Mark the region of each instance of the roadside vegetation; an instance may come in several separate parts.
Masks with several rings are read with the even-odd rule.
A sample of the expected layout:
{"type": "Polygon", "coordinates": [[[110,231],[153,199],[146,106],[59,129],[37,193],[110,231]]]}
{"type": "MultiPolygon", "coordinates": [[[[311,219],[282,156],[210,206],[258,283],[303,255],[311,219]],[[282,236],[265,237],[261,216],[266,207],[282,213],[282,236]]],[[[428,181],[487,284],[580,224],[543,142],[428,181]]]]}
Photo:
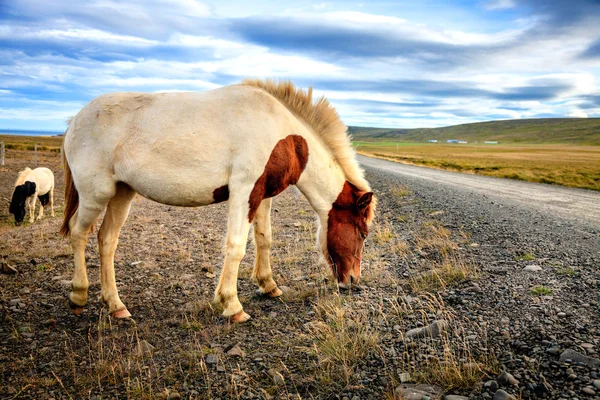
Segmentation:
{"type": "Polygon", "coordinates": [[[600,146],[589,146],[565,144],[499,144],[495,145],[473,144],[417,143],[378,141],[355,141],[354,145],[358,153],[403,163],[453,171],[542,183],[552,184],[596,190],[600,190],[600,146]]]}

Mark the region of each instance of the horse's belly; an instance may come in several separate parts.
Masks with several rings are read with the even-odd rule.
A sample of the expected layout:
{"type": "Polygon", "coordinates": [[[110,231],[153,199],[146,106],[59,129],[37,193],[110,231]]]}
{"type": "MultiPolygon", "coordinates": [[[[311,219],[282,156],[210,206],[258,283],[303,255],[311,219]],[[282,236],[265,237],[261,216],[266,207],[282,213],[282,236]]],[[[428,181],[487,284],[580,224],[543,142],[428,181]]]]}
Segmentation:
{"type": "Polygon", "coordinates": [[[176,176],[171,173],[166,173],[160,176],[145,176],[135,179],[126,181],[133,189],[141,195],[147,198],[160,203],[169,205],[193,207],[211,204],[216,202],[214,194],[215,190],[224,185],[222,178],[217,180],[209,178],[201,180],[182,176],[176,176]]]}

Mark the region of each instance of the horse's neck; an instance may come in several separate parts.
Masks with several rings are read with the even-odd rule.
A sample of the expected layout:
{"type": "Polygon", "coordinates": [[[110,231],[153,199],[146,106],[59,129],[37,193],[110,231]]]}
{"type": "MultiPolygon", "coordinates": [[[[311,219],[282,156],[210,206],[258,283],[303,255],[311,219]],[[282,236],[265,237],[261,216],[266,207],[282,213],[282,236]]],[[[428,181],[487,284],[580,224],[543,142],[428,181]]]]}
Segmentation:
{"type": "Polygon", "coordinates": [[[333,204],[342,190],[346,179],[341,169],[332,158],[329,152],[322,148],[314,148],[309,150],[309,159],[307,165],[298,182],[297,186],[308,200],[312,207],[320,217],[325,217],[329,212],[333,204]]]}

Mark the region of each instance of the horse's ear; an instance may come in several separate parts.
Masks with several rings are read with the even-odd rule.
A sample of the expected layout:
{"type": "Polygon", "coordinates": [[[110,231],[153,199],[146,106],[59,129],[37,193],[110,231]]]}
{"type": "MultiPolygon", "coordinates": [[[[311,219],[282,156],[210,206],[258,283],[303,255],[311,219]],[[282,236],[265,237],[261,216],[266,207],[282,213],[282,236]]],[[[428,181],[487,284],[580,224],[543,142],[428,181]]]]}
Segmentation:
{"type": "Polygon", "coordinates": [[[26,196],[30,196],[34,194],[35,194],[36,188],[36,184],[33,182],[27,181],[26,183],[25,181],[26,196]]]}
{"type": "Polygon", "coordinates": [[[357,206],[358,210],[362,213],[368,208],[372,201],[373,196],[373,192],[366,192],[361,195],[357,201],[357,206]]]}

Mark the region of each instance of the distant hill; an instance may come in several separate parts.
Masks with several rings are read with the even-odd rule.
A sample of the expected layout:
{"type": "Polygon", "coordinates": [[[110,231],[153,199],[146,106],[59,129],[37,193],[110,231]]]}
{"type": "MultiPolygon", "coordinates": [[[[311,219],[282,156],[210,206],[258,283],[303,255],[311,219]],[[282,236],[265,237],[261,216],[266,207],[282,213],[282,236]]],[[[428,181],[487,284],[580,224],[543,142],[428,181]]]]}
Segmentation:
{"type": "Polygon", "coordinates": [[[386,141],[423,142],[432,139],[443,141],[450,139],[464,140],[470,143],[489,141],[497,141],[503,143],[566,143],[585,145],[600,145],[600,118],[549,118],[547,119],[531,119],[495,121],[465,124],[439,128],[398,129],[359,127],[350,126],[348,131],[352,134],[353,140],[362,141],[379,140],[386,141]]]}

